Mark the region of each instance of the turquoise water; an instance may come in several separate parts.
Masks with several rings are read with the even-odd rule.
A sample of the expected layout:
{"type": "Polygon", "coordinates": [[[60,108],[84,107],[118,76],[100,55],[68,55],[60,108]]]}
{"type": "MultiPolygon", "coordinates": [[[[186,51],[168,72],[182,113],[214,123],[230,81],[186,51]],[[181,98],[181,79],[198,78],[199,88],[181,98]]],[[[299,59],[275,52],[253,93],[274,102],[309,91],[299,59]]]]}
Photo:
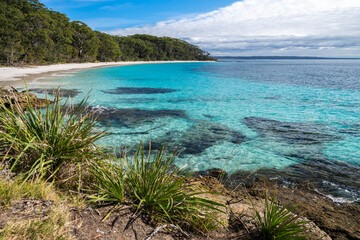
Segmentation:
{"type": "Polygon", "coordinates": [[[83,98],[91,89],[90,98],[93,107],[101,109],[103,125],[108,126],[110,135],[100,144],[117,147],[135,147],[139,142],[152,140],[152,145],[156,147],[167,141],[169,148],[180,146],[182,153],[177,161],[178,165],[186,165],[196,170],[205,170],[213,168],[221,168],[231,173],[241,170],[275,169],[277,179],[281,174],[283,182],[309,181],[326,194],[351,200],[360,200],[360,177],[360,60],[254,60],[241,62],[232,61],[208,63],[176,63],[140,65],[94,69],[73,73],[68,76],[58,76],[50,81],[42,80],[30,87],[44,87],[51,88],[60,85],[62,89],[76,89],[82,92],[75,97],[75,102],[83,98]]]}

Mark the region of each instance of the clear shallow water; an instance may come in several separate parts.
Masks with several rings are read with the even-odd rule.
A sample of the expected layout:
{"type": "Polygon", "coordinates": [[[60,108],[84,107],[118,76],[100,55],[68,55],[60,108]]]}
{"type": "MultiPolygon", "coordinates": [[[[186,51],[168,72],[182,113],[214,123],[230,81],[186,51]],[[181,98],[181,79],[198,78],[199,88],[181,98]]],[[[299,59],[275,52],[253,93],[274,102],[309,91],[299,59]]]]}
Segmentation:
{"type": "Polygon", "coordinates": [[[153,145],[158,146],[166,140],[170,147],[181,146],[183,151],[177,162],[180,165],[186,164],[196,170],[204,170],[212,168],[221,168],[233,174],[240,170],[268,169],[262,171],[281,179],[285,182],[309,182],[325,193],[355,201],[360,199],[360,60],[255,60],[239,62],[155,64],[105,68],[77,72],[70,76],[58,76],[50,82],[38,82],[39,87],[52,87],[60,85],[64,89],[76,89],[82,91],[74,101],[80,100],[91,90],[90,98],[92,105],[102,109],[103,123],[109,126],[110,135],[101,144],[118,147],[128,147],[135,146],[141,141],[147,142],[151,139],[153,145]]]}

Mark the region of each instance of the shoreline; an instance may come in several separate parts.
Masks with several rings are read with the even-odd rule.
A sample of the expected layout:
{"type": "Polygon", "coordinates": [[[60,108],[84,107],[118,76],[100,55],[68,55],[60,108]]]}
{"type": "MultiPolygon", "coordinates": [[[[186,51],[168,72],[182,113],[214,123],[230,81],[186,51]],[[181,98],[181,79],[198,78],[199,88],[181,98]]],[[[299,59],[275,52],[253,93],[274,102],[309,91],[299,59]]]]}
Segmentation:
{"type": "Polygon", "coordinates": [[[134,61],[132,62],[109,62],[87,63],[68,63],[62,64],[40,65],[20,67],[0,67],[0,87],[2,87],[10,85],[14,87],[24,87],[24,80],[28,84],[34,82],[36,79],[52,75],[57,73],[64,72],[69,72],[81,70],[110,67],[123,66],[135,65],[152,64],[177,63],[184,63],[205,62],[209,61],[134,61]]]}

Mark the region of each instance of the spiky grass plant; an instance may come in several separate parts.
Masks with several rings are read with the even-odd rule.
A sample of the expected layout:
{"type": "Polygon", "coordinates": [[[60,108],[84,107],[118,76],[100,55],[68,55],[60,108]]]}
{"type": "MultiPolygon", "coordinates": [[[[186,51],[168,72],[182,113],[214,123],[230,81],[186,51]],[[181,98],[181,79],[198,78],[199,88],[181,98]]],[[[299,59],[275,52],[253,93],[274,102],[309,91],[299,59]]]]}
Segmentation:
{"type": "Polygon", "coordinates": [[[292,213],[297,207],[288,207],[290,206],[282,207],[276,202],[275,193],[273,197],[270,202],[266,193],[265,200],[264,209],[262,213],[259,211],[255,210],[254,204],[252,202],[254,209],[256,222],[259,228],[260,235],[260,239],[269,240],[296,240],[307,239],[304,235],[304,226],[307,222],[303,221],[299,221],[299,216],[297,216],[292,213]]]}
{"type": "MultiPolygon", "coordinates": [[[[91,171],[90,172],[95,178],[97,181],[95,189],[95,194],[90,196],[91,199],[90,202],[105,202],[116,203],[113,209],[117,208],[118,205],[124,201],[124,193],[125,189],[124,186],[125,184],[124,171],[122,163],[122,159],[113,159],[107,163],[106,161],[100,162],[95,162],[91,171]]],[[[108,215],[103,218],[106,219],[110,215],[112,211],[110,211],[108,215]]],[[[94,189],[91,190],[94,191],[94,189]]]]}
{"type": "Polygon", "coordinates": [[[176,158],[176,153],[167,154],[164,146],[160,149],[154,152],[149,150],[148,154],[144,154],[144,146],[140,144],[136,153],[132,158],[127,158],[125,154],[120,160],[111,161],[107,164],[101,165],[97,164],[94,171],[93,171],[99,182],[99,188],[101,193],[96,197],[92,196],[93,201],[102,201],[113,202],[116,206],[122,202],[123,193],[125,190],[125,196],[135,205],[137,214],[143,212],[160,223],[171,223],[189,229],[205,231],[210,227],[214,226],[215,218],[213,212],[223,212],[220,208],[225,206],[216,202],[202,198],[198,195],[205,193],[191,187],[190,180],[191,174],[173,165],[176,158]]]}
{"type": "Polygon", "coordinates": [[[206,231],[207,221],[211,211],[222,211],[217,207],[223,207],[222,204],[199,197],[203,193],[190,186],[190,181],[191,173],[175,166],[174,162],[177,156],[176,153],[167,154],[165,146],[153,153],[150,149],[146,157],[144,150],[144,146],[140,145],[134,157],[126,160],[126,187],[131,196],[135,201],[136,208],[143,211],[160,222],[168,222],[173,223],[191,228],[195,227],[206,231]]]}
{"type": "Polygon", "coordinates": [[[98,147],[93,144],[105,135],[104,131],[99,131],[96,127],[97,123],[95,113],[89,112],[86,106],[87,98],[83,99],[78,105],[68,104],[68,100],[64,101],[60,98],[59,88],[55,95],[53,102],[47,101],[45,109],[37,109],[32,106],[28,94],[28,103],[27,110],[23,112],[18,103],[12,104],[9,109],[5,104],[0,102],[0,141],[6,150],[6,154],[2,154],[2,162],[8,162],[11,166],[11,170],[25,174],[28,179],[30,177],[35,178],[44,177],[47,179],[56,179],[57,174],[64,165],[74,165],[80,168],[82,164],[97,157],[98,155],[98,147]]]}

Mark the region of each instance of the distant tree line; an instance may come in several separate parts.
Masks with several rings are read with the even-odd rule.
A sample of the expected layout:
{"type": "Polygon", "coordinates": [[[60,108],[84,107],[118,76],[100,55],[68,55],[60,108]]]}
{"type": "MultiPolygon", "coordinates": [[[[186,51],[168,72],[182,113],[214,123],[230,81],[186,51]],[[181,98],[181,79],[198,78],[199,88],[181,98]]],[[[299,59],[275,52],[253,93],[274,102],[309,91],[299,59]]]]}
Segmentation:
{"type": "Polygon", "coordinates": [[[170,60],[213,60],[208,53],[193,45],[183,40],[167,37],[159,37],[142,34],[130,36],[114,36],[104,33],[98,31],[94,31],[84,23],[79,21],[72,21],[64,14],[46,8],[45,5],[36,0],[0,0],[0,63],[11,65],[23,63],[36,64],[57,63],[107,61],[170,60]]]}

